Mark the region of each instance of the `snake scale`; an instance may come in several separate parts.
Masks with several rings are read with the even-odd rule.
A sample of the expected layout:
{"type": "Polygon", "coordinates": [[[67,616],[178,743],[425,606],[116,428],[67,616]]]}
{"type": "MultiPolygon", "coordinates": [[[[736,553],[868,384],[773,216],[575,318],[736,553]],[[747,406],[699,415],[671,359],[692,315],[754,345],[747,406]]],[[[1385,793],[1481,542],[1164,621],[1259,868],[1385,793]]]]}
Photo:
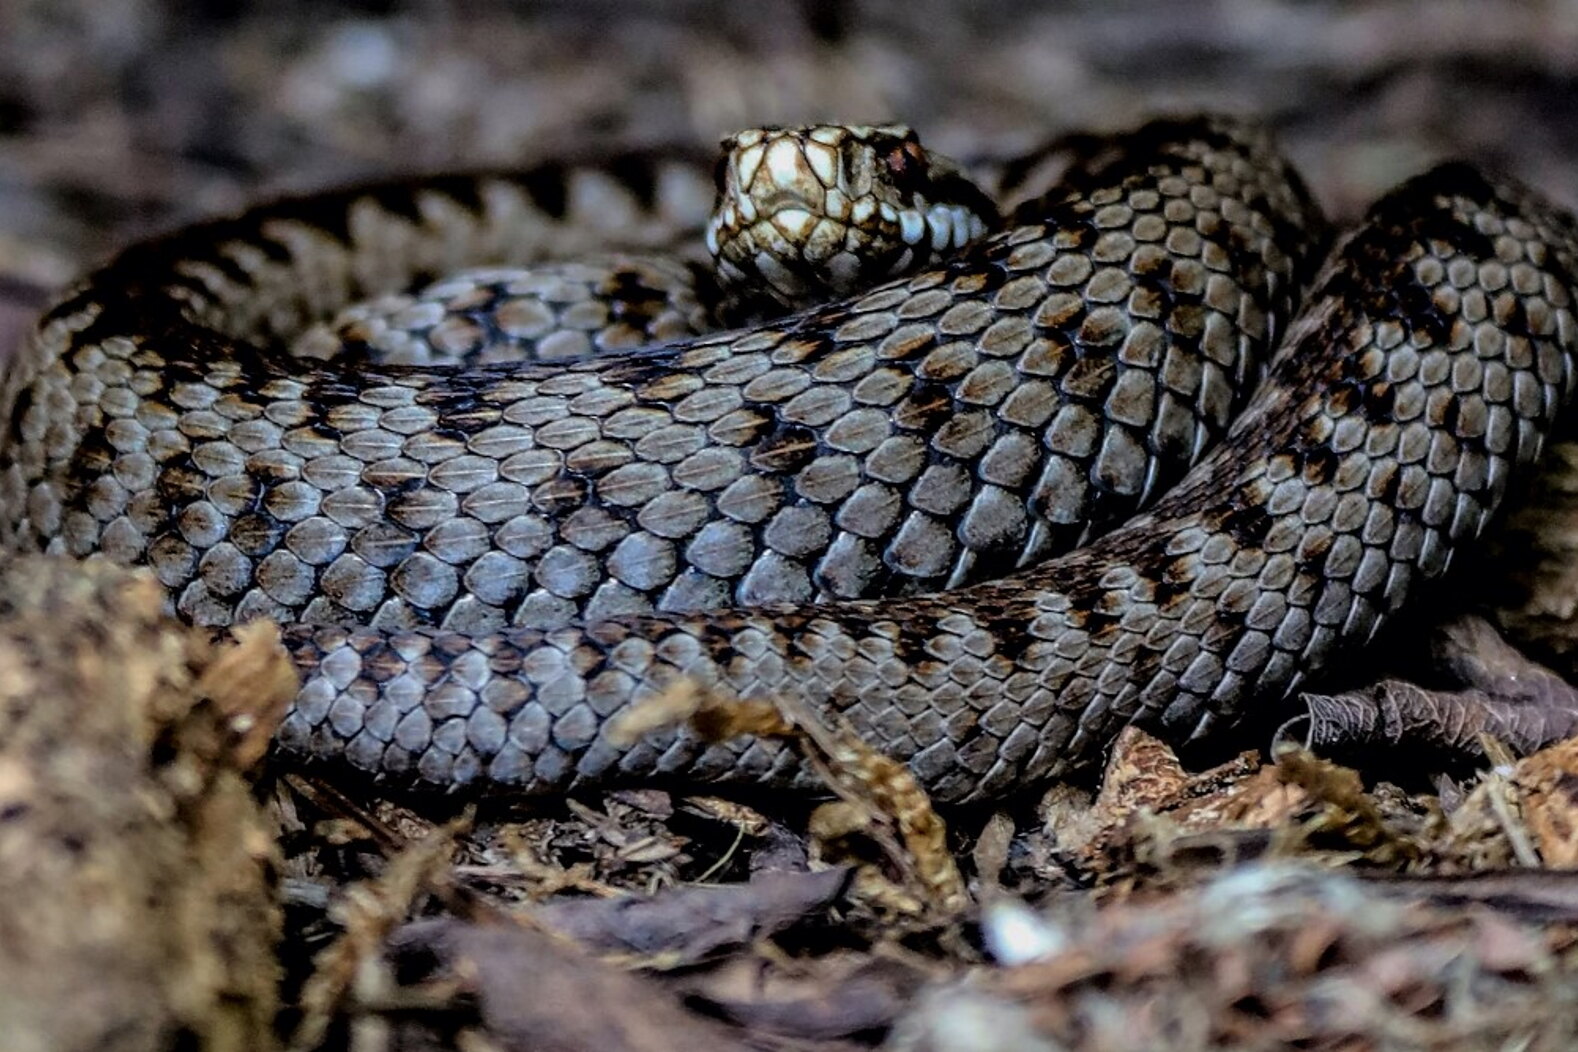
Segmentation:
{"type": "Polygon", "coordinates": [[[683,677],[730,696],[794,698],[843,718],[869,741],[908,763],[940,800],[979,800],[1088,767],[1123,725],[1136,720],[1183,741],[1275,700],[1370,637],[1494,513],[1516,471],[1532,463],[1574,385],[1576,233],[1568,215],[1529,191],[1448,163],[1383,197],[1326,255],[1319,211],[1264,134],[1247,124],[1203,118],[1155,121],[1075,161],[1058,191],[1019,206],[1004,229],[929,270],[753,328],[577,362],[450,367],[299,360],[284,350],[305,327],[360,298],[404,290],[456,268],[659,243],[708,194],[704,177],[677,160],[626,158],[602,172],[550,166],[510,175],[437,178],[287,200],[131,247],[60,300],[0,382],[0,545],[151,565],[185,618],[216,627],[256,615],[280,619],[305,682],[277,740],[286,757],[336,761],[401,786],[531,793],[652,778],[790,784],[804,775],[787,749],[756,741],[707,744],[685,729],[617,745],[606,732],[619,713],[683,677]]]}

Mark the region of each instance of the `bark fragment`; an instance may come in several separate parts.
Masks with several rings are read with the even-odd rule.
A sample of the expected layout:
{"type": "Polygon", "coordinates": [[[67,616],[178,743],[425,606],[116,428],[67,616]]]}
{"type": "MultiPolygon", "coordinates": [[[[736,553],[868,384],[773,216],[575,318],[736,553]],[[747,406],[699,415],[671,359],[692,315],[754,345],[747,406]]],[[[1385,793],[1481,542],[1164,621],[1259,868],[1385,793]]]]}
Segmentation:
{"type": "Polygon", "coordinates": [[[204,632],[181,627],[163,615],[163,589],[150,575],[129,573],[98,561],[80,565],[30,558],[0,569],[0,947],[0,1011],[8,1052],[84,1049],[109,1052],[189,1047],[250,1052],[272,1048],[278,966],[272,953],[280,921],[269,884],[276,860],[272,834],[238,771],[257,759],[295,689],[295,675],[271,625],[240,632],[235,643],[212,644],[204,632]]]}

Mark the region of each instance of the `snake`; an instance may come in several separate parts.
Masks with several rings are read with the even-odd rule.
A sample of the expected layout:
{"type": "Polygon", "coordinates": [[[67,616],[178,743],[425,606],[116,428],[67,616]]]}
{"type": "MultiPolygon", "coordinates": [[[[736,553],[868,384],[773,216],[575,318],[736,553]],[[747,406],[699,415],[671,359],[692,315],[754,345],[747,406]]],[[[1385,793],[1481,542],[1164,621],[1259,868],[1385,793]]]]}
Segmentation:
{"type": "MultiPolygon", "coordinates": [[[[947,248],[818,304],[744,304],[723,330],[562,359],[537,345],[519,361],[393,360],[295,344],[347,306],[417,291],[467,267],[563,266],[589,252],[664,250],[679,226],[702,232],[716,182],[706,163],[665,154],[406,180],[284,199],[133,245],[61,296],[0,377],[0,547],[149,566],[184,619],[218,629],[255,616],[279,620],[303,684],[276,736],[281,759],[371,777],[389,788],[528,796],[641,781],[803,786],[808,771],[782,742],[709,740],[686,726],[627,741],[609,731],[622,714],[683,682],[727,698],[793,700],[837,720],[908,767],[940,802],[984,801],[1094,769],[1122,727],[1139,724],[1176,743],[1206,739],[1287,698],[1307,679],[1357,651],[1476,536],[1538,456],[1574,388],[1576,227],[1569,213],[1523,185],[1450,161],[1402,183],[1338,236],[1267,132],[1248,120],[1203,116],[1160,119],[1084,144],[1053,187],[1016,203],[962,247],[902,219],[899,242],[947,248]]],[[[843,209],[841,139],[830,131],[818,149],[779,159],[843,209]]],[[[840,281],[856,270],[833,234],[795,214],[772,229],[823,229],[818,259],[840,281]]],[[[806,285],[795,267],[756,265],[768,301],[806,285]]],[[[874,155],[901,172],[925,152],[887,135],[874,155]]],[[[756,232],[740,272],[777,233],[738,213],[756,232]]]]}

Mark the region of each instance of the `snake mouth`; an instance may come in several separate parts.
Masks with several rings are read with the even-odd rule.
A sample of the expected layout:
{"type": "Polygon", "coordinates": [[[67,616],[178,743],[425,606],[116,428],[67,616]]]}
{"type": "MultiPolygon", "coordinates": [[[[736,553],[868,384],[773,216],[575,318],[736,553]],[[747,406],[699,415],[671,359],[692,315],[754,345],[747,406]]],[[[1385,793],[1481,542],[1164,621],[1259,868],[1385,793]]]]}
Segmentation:
{"type": "Polygon", "coordinates": [[[820,286],[842,294],[862,284],[912,269],[918,262],[961,247],[984,235],[987,225],[978,213],[963,205],[937,204],[926,207],[897,207],[891,203],[863,200],[851,206],[843,202],[842,216],[832,214],[826,201],[810,202],[801,194],[783,191],[755,199],[744,197],[721,208],[706,228],[707,249],[726,266],[760,276],[785,297],[799,297],[820,286]]]}
{"type": "MultiPolygon", "coordinates": [[[[724,206],[717,220],[709,226],[709,232],[769,223],[795,242],[808,242],[814,230],[824,239],[831,227],[846,235],[852,233],[874,243],[899,242],[915,248],[928,241],[933,252],[962,246],[985,232],[985,223],[977,213],[962,205],[935,204],[921,207],[900,207],[888,202],[826,200],[829,195],[819,195],[816,201],[794,190],[782,190],[758,197],[744,196],[724,206]]],[[[716,245],[710,242],[708,248],[716,253],[716,245]]]]}
{"type": "Polygon", "coordinates": [[[897,210],[895,219],[901,239],[908,246],[919,247],[924,239],[934,253],[950,249],[959,249],[986,233],[986,224],[978,213],[963,205],[936,204],[923,211],[916,209],[897,210]]]}

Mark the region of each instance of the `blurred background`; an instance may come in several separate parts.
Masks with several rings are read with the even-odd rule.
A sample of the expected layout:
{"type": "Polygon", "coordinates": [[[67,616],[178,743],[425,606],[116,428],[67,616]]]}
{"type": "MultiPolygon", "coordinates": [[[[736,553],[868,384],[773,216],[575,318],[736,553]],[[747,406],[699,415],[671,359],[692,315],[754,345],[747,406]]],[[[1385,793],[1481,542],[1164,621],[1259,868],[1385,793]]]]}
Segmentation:
{"type": "Polygon", "coordinates": [[[1512,172],[1578,204],[1578,0],[1377,0],[1252,0],[1032,3],[1021,0],[787,0],[765,4],[727,0],[550,0],[514,4],[459,0],[276,0],[267,4],[205,0],[0,0],[0,310],[15,318],[29,299],[131,237],[269,194],[396,172],[514,164],[589,145],[711,140],[743,125],[825,119],[899,118],[916,126],[931,145],[958,154],[1011,152],[1072,127],[1119,125],[1150,113],[1212,107],[1259,114],[1276,124],[1322,200],[1338,214],[1352,214],[1377,193],[1444,154],[1467,155],[1512,172]]]}

